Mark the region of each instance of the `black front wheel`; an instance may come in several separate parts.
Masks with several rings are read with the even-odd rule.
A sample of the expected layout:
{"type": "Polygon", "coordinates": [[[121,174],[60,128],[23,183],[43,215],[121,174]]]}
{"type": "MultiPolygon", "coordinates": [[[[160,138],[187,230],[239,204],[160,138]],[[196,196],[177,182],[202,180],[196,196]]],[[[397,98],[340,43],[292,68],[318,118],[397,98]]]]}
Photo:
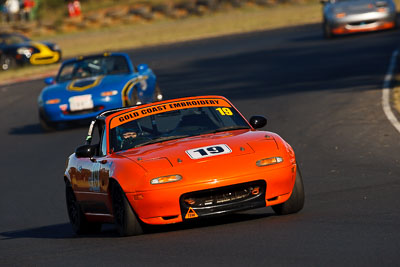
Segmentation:
{"type": "Polygon", "coordinates": [[[114,220],[115,223],[120,236],[131,236],[143,234],[143,229],[141,223],[134,212],[130,204],[127,199],[125,194],[122,189],[117,183],[113,183],[111,190],[112,194],[112,201],[114,220]]]}
{"type": "Polygon", "coordinates": [[[153,99],[154,102],[159,101],[161,101],[163,99],[163,95],[160,87],[157,83],[155,86],[155,89],[153,99]]]}
{"type": "Polygon", "coordinates": [[[2,55],[0,58],[0,66],[2,70],[8,70],[16,67],[16,62],[15,58],[12,57],[7,55],[2,55]]]}
{"type": "Polygon", "coordinates": [[[332,30],[328,23],[329,22],[324,21],[323,26],[323,31],[324,37],[325,39],[329,39],[333,38],[332,30]]]}
{"type": "Polygon", "coordinates": [[[300,171],[299,166],[297,166],[295,183],[290,197],[286,202],[276,205],[272,206],[272,208],[278,216],[279,215],[285,215],[289,214],[296,213],[302,209],[304,205],[305,199],[304,187],[302,177],[300,171]]]}
{"type": "Polygon", "coordinates": [[[130,98],[130,105],[133,106],[139,105],[143,103],[141,102],[136,88],[134,88],[132,94],[130,98]]]}

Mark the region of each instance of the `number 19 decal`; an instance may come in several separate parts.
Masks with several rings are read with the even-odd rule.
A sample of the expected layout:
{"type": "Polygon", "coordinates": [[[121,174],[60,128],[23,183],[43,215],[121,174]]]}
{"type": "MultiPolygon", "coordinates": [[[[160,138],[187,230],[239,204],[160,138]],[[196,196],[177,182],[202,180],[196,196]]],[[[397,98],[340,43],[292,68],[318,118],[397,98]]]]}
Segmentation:
{"type": "Polygon", "coordinates": [[[233,115],[232,111],[228,108],[216,108],[217,112],[218,110],[220,114],[224,116],[225,115],[231,116],[233,115]]]}
{"type": "Polygon", "coordinates": [[[233,151],[225,144],[218,144],[220,145],[215,145],[211,146],[203,147],[187,150],[186,152],[192,160],[193,159],[198,159],[207,157],[214,156],[231,153],[233,151]]]}

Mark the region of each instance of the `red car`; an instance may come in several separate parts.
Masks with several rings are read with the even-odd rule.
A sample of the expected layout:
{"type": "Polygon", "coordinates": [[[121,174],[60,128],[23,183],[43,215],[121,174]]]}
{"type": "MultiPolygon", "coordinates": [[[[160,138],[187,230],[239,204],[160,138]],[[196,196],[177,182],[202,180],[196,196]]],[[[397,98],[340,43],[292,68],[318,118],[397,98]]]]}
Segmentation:
{"type": "Polygon", "coordinates": [[[69,218],[73,228],[77,234],[100,230],[101,224],[114,222],[122,236],[142,234],[144,225],[169,224],[246,210],[269,206],[279,215],[299,212],[304,206],[304,192],[302,179],[292,147],[275,133],[255,130],[266,125],[266,119],[261,116],[252,116],[248,122],[226,98],[219,96],[202,96],[169,100],[143,105],[106,111],[100,114],[90,125],[86,145],[80,146],[69,158],[64,178],[66,186],[66,195],[69,218]]]}

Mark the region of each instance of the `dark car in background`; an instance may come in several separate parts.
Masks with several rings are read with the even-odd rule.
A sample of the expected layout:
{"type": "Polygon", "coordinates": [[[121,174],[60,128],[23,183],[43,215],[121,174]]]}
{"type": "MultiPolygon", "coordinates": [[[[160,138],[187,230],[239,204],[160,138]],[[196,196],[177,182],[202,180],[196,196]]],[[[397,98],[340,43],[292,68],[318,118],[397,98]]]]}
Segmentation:
{"type": "Polygon", "coordinates": [[[27,37],[21,34],[15,33],[0,33],[0,52],[1,50],[0,64],[1,70],[5,70],[26,64],[37,65],[51,64],[59,62],[61,60],[62,54],[61,50],[58,45],[53,43],[47,42],[41,42],[33,41],[27,37]]]}

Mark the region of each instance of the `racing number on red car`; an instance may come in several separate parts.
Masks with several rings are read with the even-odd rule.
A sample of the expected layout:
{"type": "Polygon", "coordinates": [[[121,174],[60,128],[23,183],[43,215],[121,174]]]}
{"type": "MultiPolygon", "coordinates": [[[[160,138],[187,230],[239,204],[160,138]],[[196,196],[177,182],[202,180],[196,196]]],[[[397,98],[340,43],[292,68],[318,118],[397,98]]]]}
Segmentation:
{"type": "Polygon", "coordinates": [[[206,149],[200,149],[193,151],[198,153],[202,155],[200,156],[206,156],[212,154],[217,154],[222,152],[225,150],[222,147],[218,146],[212,146],[214,147],[209,147],[206,149]]]}
{"type": "Polygon", "coordinates": [[[211,146],[203,147],[187,150],[186,152],[189,156],[189,157],[193,159],[197,159],[207,157],[230,153],[233,151],[225,144],[218,144],[220,145],[215,145],[211,146]]]}

